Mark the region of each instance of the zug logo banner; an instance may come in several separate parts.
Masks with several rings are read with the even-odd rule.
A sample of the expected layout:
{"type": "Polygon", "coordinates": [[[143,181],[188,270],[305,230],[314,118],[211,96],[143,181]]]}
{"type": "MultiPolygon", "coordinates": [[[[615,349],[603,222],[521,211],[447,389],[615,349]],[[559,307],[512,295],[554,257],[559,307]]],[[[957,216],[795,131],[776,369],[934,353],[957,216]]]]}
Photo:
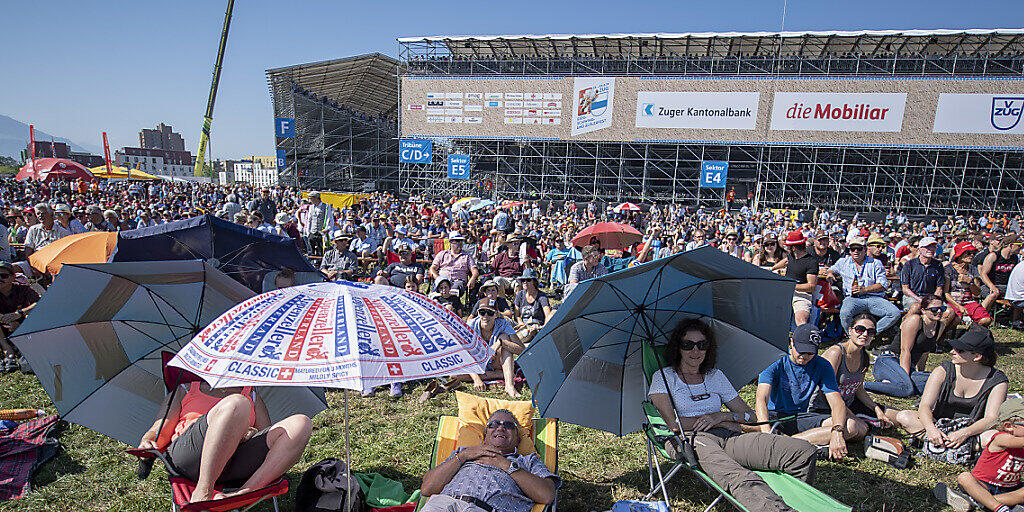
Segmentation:
{"type": "Polygon", "coordinates": [[[998,130],[1010,130],[1017,126],[1021,119],[1024,108],[1024,97],[992,97],[991,125],[998,130]]]}

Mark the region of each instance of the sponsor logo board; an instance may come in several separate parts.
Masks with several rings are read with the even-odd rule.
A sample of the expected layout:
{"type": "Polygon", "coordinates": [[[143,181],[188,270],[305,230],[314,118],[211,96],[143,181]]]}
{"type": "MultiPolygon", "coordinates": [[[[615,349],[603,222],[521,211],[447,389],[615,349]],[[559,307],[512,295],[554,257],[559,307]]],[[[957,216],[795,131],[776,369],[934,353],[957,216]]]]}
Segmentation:
{"type": "Polygon", "coordinates": [[[654,92],[640,91],[637,97],[635,126],[643,128],[714,129],[728,129],[751,130],[755,129],[758,112],[759,92],[654,92]]]}
{"type": "Polygon", "coordinates": [[[501,100],[504,94],[500,93],[485,93],[484,98],[490,100],[501,100]]]}
{"type": "Polygon", "coordinates": [[[443,103],[445,107],[461,107],[463,106],[463,102],[458,100],[447,100],[443,103]]]}
{"type": "Polygon", "coordinates": [[[411,104],[408,106],[408,110],[413,111],[420,111],[424,110],[424,105],[422,104],[411,104]]]}
{"type": "Polygon", "coordinates": [[[507,92],[503,94],[506,100],[510,99],[515,100],[523,100],[524,98],[524,93],[517,93],[507,92]]]}
{"type": "Polygon", "coordinates": [[[465,105],[465,106],[464,110],[468,112],[478,112],[483,110],[483,105],[465,105]]]}
{"type": "Polygon", "coordinates": [[[562,98],[562,93],[544,93],[543,95],[543,99],[548,100],[561,100],[562,98]]]}
{"type": "Polygon", "coordinates": [[[771,130],[827,131],[882,132],[901,132],[907,93],[832,93],[810,92],[777,92],[774,99],[770,125],[771,130]]]}
{"type": "Polygon", "coordinates": [[[449,92],[445,93],[445,98],[448,99],[462,99],[463,97],[463,93],[459,92],[449,92]]]}
{"type": "Polygon", "coordinates": [[[465,99],[483,99],[483,93],[465,93],[465,99]]]}
{"type": "Polygon", "coordinates": [[[1024,134],[1024,122],[1021,122],[1024,111],[1024,94],[977,94],[939,93],[933,128],[933,133],[1019,134],[1024,134]]]}
{"type": "Polygon", "coordinates": [[[520,117],[508,117],[504,118],[504,124],[522,124],[522,118],[520,117]]]}
{"type": "Polygon", "coordinates": [[[464,122],[468,124],[479,124],[483,121],[482,117],[464,117],[464,122]]]}
{"type": "Polygon", "coordinates": [[[500,101],[487,101],[485,104],[486,107],[491,108],[501,108],[502,106],[502,102],[500,101]]]}
{"type": "Polygon", "coordinates": [[[574,105],[571,132],[572,136],[588,133],[611,126],[613,113],[615,77],[589,77],[587,78],[574,78],[574,90],[573,99],[574,105]]]}

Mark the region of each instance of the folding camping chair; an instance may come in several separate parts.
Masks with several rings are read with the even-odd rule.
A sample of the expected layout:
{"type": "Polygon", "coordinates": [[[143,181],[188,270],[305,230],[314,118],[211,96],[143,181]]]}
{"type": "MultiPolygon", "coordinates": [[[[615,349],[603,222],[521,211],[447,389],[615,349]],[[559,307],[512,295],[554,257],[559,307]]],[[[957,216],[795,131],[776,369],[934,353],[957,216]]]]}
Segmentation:
{"type": "MultiPolygon", "coordinates": [[[[670,457],[664,447],[664,442],[675,435],[668,427],[657,408],[648,400],[644,400],[643,409],[647,420],[643,427],[648,451],[650,491],[644,499],[649,499],[660,490],[667,504],[669,501],[666,484],[681,469],[686,468],[719,494],[703,511],[708,512],[718,504],[723,498],[745,512],[749,510],[716,483],[698,467],[692,467],[685,462],[670,457]],[[673,463],[672,467],[666,474],[662,473],[659,457],[673,463]]],[[[753,471],[761,478],[791,507],[801,512],[851,512],[852,508],[841,503],[814,487],[786,473],[775,471],[753,471]]],[[[643,347],[642,362],[648,386],[653,375],[662,365],[657,362],[665,360],[646,342],[643,347]]]]}
{"type": "MultiPolygon", "coordinates": [[[[534,443],[538,455],[552,473],[558,474],[558,455],[557,448],[558,420],[554,418],[534,418],[534,443]]],[[[454,416],[441,416],[439,420],[438,429],[433,445],[430,464],[431,469],[444,461],[458,448],[459,429],[463,427],[461,420],[454,416]]],[[[535,504],[530,512],[557,512],[557,498],[551,505],[535,504]]],[[[420,499],[417,511],[426,503],[428,496],[420,499]]]]}
{"type": "MultiPolygon", "coordinates": [[[[197,484],[182,475],[175,469],[166,456],[166,451],[169,439],[158,449],[128,449],[127,453],[140,458],[139,478],[144,480],[148,475],[148,469],[154,459],[160,459],[167,471],[172,491],[172,512],[227,512],[231,511],[245,512],[268,498],[272,498],[275,512],[279,512],[277,496],[285,494],[289,491],[288,482],[283,477],[262,488],[230,498],[192,503],[188,502],[197,484]]],[[[162,363],[164,383],[173,400],[173,395],[181,384],[202,381],[199,377],[180,368],[167,366],[168,362],[174,357],[173,353],[163,351],[162,356],[162,363]]],[[[222,492],[226,489],[217,486],[216,491],[222,492]]]]}

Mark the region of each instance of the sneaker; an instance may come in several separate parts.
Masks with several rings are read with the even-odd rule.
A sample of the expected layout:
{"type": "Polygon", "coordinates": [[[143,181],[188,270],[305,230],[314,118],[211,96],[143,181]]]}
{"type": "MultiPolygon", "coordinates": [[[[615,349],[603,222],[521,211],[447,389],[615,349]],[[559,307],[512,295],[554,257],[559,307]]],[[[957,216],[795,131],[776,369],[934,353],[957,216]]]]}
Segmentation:
{"type": "Polygon", "coordinates": [[[395,398],[401,397],[403,393],[401,383],[392,383],[390,386],[390,397],[395,398]]]}
{"type": "Polygon", "coordinates": [[[20,370],[20,365],[17,360],[13,357],[6,357],[3,362],[3,371],[7,372],[16,371],[20,370]]]}
{"type": "Polygon", "coordinates": [[[375,388],[370,388],[364,389],[362,392],[362,397],[369,397],[373,396],[375,392],[375,388]]]}
{"type": "Polygon", "coordinates": [[[951,488],[943,483],[939,483],[934,488],[933,493],[937,500],[951,507],[958,512],[970,512],[974,510],[973,500],[966,494],[951,488]]]}

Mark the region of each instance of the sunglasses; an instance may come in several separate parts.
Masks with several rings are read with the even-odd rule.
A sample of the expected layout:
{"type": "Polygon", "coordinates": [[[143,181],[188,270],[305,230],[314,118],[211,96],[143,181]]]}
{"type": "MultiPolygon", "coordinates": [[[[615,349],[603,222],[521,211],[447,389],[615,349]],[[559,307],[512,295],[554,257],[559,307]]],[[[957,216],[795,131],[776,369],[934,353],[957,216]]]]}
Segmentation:
{"type": "Polygon", "coordinates": [[[685,339],[680,342],[680,349],[684,351],[688,351],[696,348],[701,351],[707,351],[710,346],[710,341],[706,339],[697,341],[685,340],[685,339]]]}
{"type": "Polygon", "coordinates": [[[875,336],[877,333],[877,328],[872,328],[866,327],[862,325],[856,325],[852,327],[856,333],[861,334],[867,333],[868,336],[875,336]]]}
{"type": "Polygon", "coordinates": [[[516,422],[512,421],[502,420],[494,420],[487,423],[487,429],[495,429],[502,428],[508,430],[517,430],[518,426],[516,422]]]}
{"type": "Polygon", "coordinates": [[[936,306],[934,307],[922,308],[933,313],[942,313],[946,311],[947,307],[947,306],[943,305],[941,306],[936,306]]]}
{"type": "Polygon", "coordinates": [[[487,317],[492,317],[496,315],[495,311],[489,310],[480,309],[479,312],[480,316],[487,317]]]}
{"type": "Polygon", "coordinates": [[[863,246],[849,246],[849,250],[852,251],[862,251],[866,248],[863,246]]]}

